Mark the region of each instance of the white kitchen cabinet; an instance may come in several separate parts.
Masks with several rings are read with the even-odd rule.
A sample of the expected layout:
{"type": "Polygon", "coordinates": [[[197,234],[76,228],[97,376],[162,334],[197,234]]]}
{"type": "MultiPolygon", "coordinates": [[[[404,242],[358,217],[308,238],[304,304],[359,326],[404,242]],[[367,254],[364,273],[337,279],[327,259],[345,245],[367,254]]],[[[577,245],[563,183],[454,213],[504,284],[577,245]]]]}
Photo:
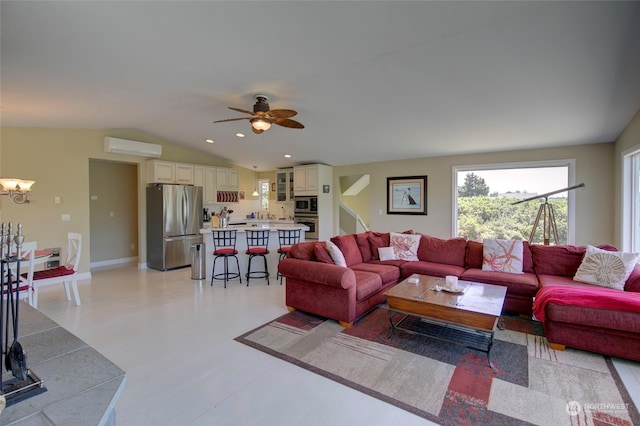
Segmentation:
{"type": "Polygon", "coordinates": [[[204,190],[205,184],[205,172],[206,166],[195,165],[193,166],[194,170],[194,186],[198,186],[203,188],[204,190]]]}
{"type": "Polygon", "coordinates": [[[284,169],[276,171],[276,202],[281,203],[287,203],[293,201],[294,193],[294,169],[284,169]]]}
{"type": "Polygon", "coordinates": [[[175,183],[175,163],[157,160],[151,160],[147,162],[147,183],[175,183]]]}
{"type": "Polygon", "coordinates": [[[202,192],[203,194],[203,204],[213,204],[217,202],[216,199],[217,192],[216,187],[216,169],[217,168],[199,165],[194,165],[194,186],[199,186],[203,188],[202,192]]]}
{"type": "Polygon", "coordinates": [[[207,167],[205,170],[205,184],[203,188],[203,204],[213,204],[217,202],[216,179],[216,168],[211,167],[207,167]]]}
{"type": "Polygon", "coordinates": [[[190,164],[176,163],[175,166],[175,183],[179,184],[190,185],[194,185],[194,165],[190,164]]]}
{"type": "Polygon", "coordinates": [[[232,190],[239,190],[239,171],[235,169],[228,169],[229,177],[229,189],[232,190]]]}
{"type": "Polygon", "coordinates": [[[318,195],[321,191],[323,185],[331,185],[332,175],[331,168],[332,167],[320,164],[314,164],[310,165],[298,166],[294,167],[294,193],[297,195],[318,195]]]}
{"type": "Polygon", "coordinates": [[[216,168],[216,184],[218,190],[230,191],[239,190],[239,174],[238,170],[234,169],[222,168],[216,168]]]}

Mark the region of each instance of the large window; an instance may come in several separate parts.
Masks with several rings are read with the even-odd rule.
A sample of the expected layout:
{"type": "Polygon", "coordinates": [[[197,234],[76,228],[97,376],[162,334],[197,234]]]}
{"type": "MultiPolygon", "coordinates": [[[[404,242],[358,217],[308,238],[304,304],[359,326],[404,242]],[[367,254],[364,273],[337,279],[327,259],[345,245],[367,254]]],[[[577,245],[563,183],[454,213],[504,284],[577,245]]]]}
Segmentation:
{"type": "Polygon", "coordinates": [[[480,241],[486,238],[530,240],[535,243],[567,244],[573,242],[573,191],[557,192],[573,185],[574,160],[553,161],[465,166],[457,166],[453,168],[454,194],[453,234],[473,240],[480,241]],[[557,229],[557,241],[555,237],[557,229]]]}
{"type": "Polygon", "coordinates": [[[622,249],[626,251],[635,252],[640,252],[640,147],[637,146],[623,153],[622,199],[623,211],[621,234],[622,249]]]}

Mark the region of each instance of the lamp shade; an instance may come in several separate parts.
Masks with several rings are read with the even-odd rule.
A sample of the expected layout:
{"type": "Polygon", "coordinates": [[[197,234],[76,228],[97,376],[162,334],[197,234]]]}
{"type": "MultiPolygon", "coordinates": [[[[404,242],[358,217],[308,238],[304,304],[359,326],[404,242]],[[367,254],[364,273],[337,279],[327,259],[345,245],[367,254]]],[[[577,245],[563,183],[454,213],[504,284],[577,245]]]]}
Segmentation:
{"type": "Polygon", "coordinates": [[[1,179],[0,180],[0,186],[1,184],[3,190],[6,191],[15,191],[20,183],[21,181],[20,179],[8,178],[3,178],[1,179]]]}
{"type": "Polygon", "coordinates": [[[32,186],[35,182],[36,181],[30,180],[23,180],[19,182],[19,185],[18,185],[21,191],[30,191],[32,186]]]}

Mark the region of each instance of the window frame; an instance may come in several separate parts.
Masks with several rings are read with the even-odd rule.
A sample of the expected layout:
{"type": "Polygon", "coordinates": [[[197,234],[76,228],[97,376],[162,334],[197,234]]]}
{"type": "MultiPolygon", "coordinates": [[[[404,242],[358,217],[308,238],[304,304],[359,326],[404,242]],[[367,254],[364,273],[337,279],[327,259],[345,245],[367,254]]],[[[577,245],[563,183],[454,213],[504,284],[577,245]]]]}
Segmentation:
{"type": "Polygon", "coordinates": [[[270,183],[269,179],[258,179],[258,195],[259,193],[258,200],[260,209],[269,210],[270,183]]]}
{"type": "Polygon", "coordinates": [[[634,252],[634,247],[640,247],[640,232],[636,235],[637,224],[633,220],[640,221],[639,217],[640,213],[638,206],[640,200],[635,199],[636,195],[640,197],[640,188],[638,188],[640,176],[640,143],[626,150],[621,153],[622,174],[621,179],[622,186],[621,193],[621,219],[620,238],[621,248],[623,251],[634,252]]]}
{"type": "MultiPolygon", "coordinates": [[[[517,162],[494,163],[463,165],[456,165],[452,166],[452,226],[451,235],[457,238],[458,199],[457,188],[462,185],[458,183],[457,178],[459,172],[465,172],[481,170],[515,169],[520,168],[564,167],[567,167],[568,187],[575,185],[575,159],[560,159],[558,160],[548,160],[517,162]]],[[[575,245],[575,191],[568,191],[567,204],[567,244],[575,245]]]]}

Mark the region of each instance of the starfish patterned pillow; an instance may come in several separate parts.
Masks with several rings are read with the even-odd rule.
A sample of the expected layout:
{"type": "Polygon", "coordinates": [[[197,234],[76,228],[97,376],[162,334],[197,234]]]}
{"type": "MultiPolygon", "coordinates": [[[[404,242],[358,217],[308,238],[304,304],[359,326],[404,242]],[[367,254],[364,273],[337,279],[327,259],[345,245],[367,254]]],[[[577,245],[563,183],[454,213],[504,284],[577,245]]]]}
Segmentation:
{"type": "Polygon", "coordinates": [[[617,290],[624,290],[625,283],[638,261],[639,255],[635,253],[627,253],[603,250],[588,244],[585,256],[574,277],[574,281],[579,281],[617,290]]]}
{"type": "Polygon", "coordinates": [[[483,239],[483,256],[482,271],[488,271],[501,272],[519,274],[523,274],[523,242],[519,240],[483,239]]]}
{"type": "Polygon", "coordinates": [[[390,247],[392,247],[396,259],[410,261],[415,261],[419,260],[417,254],[421,238],[421,234],[409,234],[393,233],[390,233],[390,247]]]}

